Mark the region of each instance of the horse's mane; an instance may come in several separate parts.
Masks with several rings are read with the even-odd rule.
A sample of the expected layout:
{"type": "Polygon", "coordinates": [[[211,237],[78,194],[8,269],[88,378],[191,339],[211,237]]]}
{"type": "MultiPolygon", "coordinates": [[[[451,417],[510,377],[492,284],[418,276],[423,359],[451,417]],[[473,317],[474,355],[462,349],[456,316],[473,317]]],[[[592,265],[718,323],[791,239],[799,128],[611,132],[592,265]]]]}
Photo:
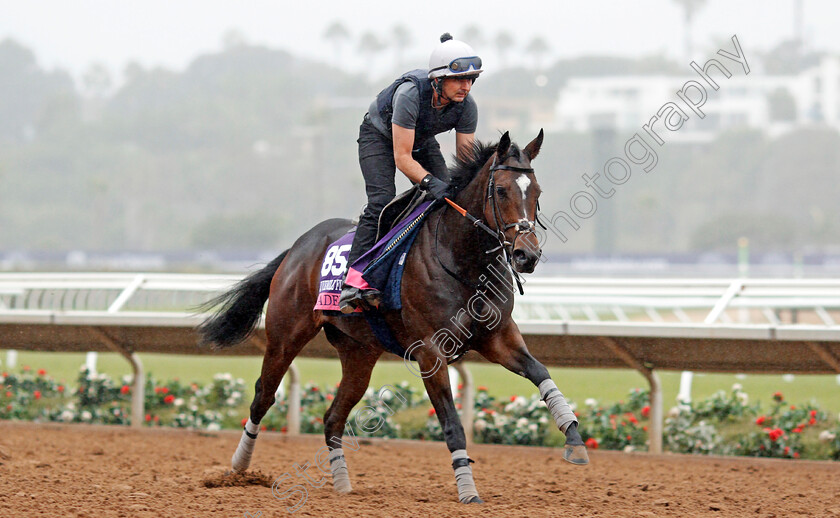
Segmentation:
{"type": "MultiPolygon", "coordinates": [[[[490,143],[484,143],[475,139],[471,148],[466,150],[462,157],[455,155],[455,165],[449,168],[450,182],[456,189],[456,193],[462,191],[475,177],[485,164],[496,151],[498,146],[498,142],[490,143]]],[[[510,148],[508,152],[508,156],[513,156],[518,159],[520,151],[516,144],[511,144],[510,148]]]]}

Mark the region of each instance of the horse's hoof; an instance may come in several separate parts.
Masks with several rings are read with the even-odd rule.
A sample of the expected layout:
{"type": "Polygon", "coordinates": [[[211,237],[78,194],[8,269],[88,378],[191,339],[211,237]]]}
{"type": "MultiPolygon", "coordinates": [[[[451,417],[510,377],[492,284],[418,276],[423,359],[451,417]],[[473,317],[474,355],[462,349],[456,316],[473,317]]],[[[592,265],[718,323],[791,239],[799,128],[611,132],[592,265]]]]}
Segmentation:
{"type": "Polygon", "coordinates": [[[585,445],[566,445],[563,456],[564,460],[576,465],[588,465],[589,460],[585,445]]]}
{"type": "Polygon", "coordinates": [[[469,504],[483,504],[484,502],[481,498],[477,496],[474,496],[470,498],[470,499],[462,503],[469,504]]]}

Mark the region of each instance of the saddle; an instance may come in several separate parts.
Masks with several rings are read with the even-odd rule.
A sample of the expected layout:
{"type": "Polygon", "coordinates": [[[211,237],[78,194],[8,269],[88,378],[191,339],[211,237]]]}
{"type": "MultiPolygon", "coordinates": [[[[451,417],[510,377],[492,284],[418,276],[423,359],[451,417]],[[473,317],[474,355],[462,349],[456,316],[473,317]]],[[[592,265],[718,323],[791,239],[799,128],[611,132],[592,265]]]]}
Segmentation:
{"type": "Polygon", "coordinates": [[[352,265],[347,264],[346,256],[352,245],[355,229],[342,236],[328,247],[323,259],[319,284],[319,293],[314,310],[337,312],[342,279],[348,284],[362,289],[375,288],[382,293],[382,302],[381,309],[401,309],[400,288],[405,258],[420,228],[423,221],[433,205],[433,200],[427,200],[425,193],[415,186],[399,195],[383,209],[379,219],[376,244],[352,265]]]}

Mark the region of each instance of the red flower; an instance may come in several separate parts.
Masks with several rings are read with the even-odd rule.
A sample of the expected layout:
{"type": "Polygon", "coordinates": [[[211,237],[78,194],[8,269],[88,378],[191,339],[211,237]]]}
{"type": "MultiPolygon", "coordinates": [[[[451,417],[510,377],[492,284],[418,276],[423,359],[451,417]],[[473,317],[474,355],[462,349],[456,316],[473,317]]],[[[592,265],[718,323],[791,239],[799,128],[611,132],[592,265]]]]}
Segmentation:
{"type": "Polygon", "coordinates": [[[121,394],[128,394],[130,391],[130,387],[127,385],[123,385],[120,390],[121,394]]]}
{"type": "Polygon", "coordinates": [[[7,405],[6,409],[8,410],[6,411],[10,411],[12,410],[12,406],[10,403],[9,405],[7,405]]]}
{"type": "Polygon", "coordinates": [[[634,425],[639,423],[635,416],[631,415],[628,418],[630,422],[634,424],[634,425]]]}
{"type": "Polygon", "coordinates": [[[169,390],[168,387],[162,387],[161,389],[161,393],[166,394],[170,391],[169,390]]]}
{"type": "Polygon", "coordinates": [[[312,388],[311,386],[311,391],[314,392],[319,392],[319,388],[317,386],[313,386],[312,388]]]}
{"type": "Polygon", "coordinates": [[[771,430],[768,435],[769,435],[769,439],[773,442],[777,441],[778,439],[784,435],[784,434],[783,430],[777,428],[772,430],[771,430]]]}
{"type": "Polygon", "coordinates": [[[632,439],[633,438],[629,435],[627,435],[626,438],[627,441],[631,441],[632,439]]]}
{"type": "Polygon", "coordinates": [[[161,389],[160,387],[156,387],[155,386],[154,391],[156,394],[160,394],[161,393],[161,389]]]}
{"type": "Polygon", "coordinates": [[[808,424],[812,426],[816,424],[816,418],[812,417],[809,420],[808,424]]]}
{"type": "Polygon", "coordinates": [[[650,411],[650,407],[648,404],[641,409],[641,415],[646,418],[649,417],[650,411]]]}
{"type": "Polygon", "coordinates": [[[459,383],[457,387],[458,390],[462,390],[463,388],[463,383],[459,383]]]}
{"type": "Polygon", "coordinates": [[[515,395],[511,395],[513,396],[510,396],[510,402],[514,402],[516,400],[516,396],[515,395]]]}
{"type": "Polygon", "coordinates": [[[261,430],[264,431],[268,430],[267,429],[267,426],[263,425],[262,427],[261,425],[261,430]]]}
{"type": "Polygon", "coordinates": [[[590,438],[586,440],[585,445],[588,449],[598,449],[599,446],[597,440],[594,438],[590,438]]]}
{"type": "Polygon", "coordinates": [[[281,433],[287,433],[287,427],[285,426],[281,428],[281,433]]]}
{"type": "Polygon", "coordinates": [[[796,410],[796,406],[792,405],[790,406],[790,410],[796,410]]]}
{"type": "Polygon", "coordinates": [[[784,447],[783,453],[784,455],[788,455],[790,450],[791,449],[787,446],[784,447]]]}
{"type": "Polygon", "coordinates": [[[487,392],[488,390],[486,386],[478,386],[477,390],[481,392],[487,392]]]}
{"type": "Polygon", "coordinates": [[[763,425],[766,421],[767,420],[766,416],[764,416],[762,415],[757,418],[755,422],[756,425],[763,425]]]}
{"type": "Polygon", "coordinates": [[[59,385],[57,388],[57,390],[59,393],[63,393],[65,389],[63,385],[59,385]]]}
{"type": "Polygon", "coordinates": [[[648,428],[646,427],[648,426],[644,426],[643,425],[642,430],[646,432],[648,428]]]}
{"type": "Polygon", "coordinates": [[[36,400],[40,399],[42,394],[41,393],[39,390],[35,390],[33,393],[33,395],[36,400]]]}
{"type": "Polygon", "coordinates": [[[165,404],[170,404],[174,402],[175,398],[175,396],[170,394],[165,397],[163,401],[164,401],[165,404]]]}
{"type": "Polygon", "coordinates": [[[456,405],[456,409],[460,410],[461,408],[462,410],[462,406],[461,403],[457,403],[456,405]]]}
{"type": "Polygon", "coordinates": [[[38,375],[41,376],[45,376],[47,373],[48,372],[44,369],[39,369],[37,372],[38,375]]]}
{"type": "Polygon", "coordinates": [[[159,416],[155,415],[153,419],[153,420],[155,423],[159,423],[160,419],[159,416]]]}
{"type": "Polygon", "coordinates": [[[24,366],[23,367],[23,371],[28,372],[31,370],[31,367],[27,365],[26,365],[24,366]]]}
{"type": "Polygon", "coordinates": [[[9,398],[13,397],[13,393],[11,391],[7,391],[5,394],[6,397],[9,398]]]}
{"type": "Polygon", "coordinates": [[[326,398],[328,401],[332,401],[334,398],[334,396],[333,395],[328,393],[327,395],[326,393],[326,398]]]}
{"type": "Polygon", "coordinates": [[[436,413],[434,408],[430,408],[428,414],[429,417],[433,416],[436,413]]]}
{"type": "Polygon", "coordinates": [[[797,433],[797,434],[802,432],[802,428],[798,427],[797,427],[792,430],[792,433],[797,433]]]}
{"type": "Polygon", "coordinates": [[[241,425],[244,427],[246,424],[248,420],[248,418],[243,418],[241,421],[241,425]]]}
{"type": "Polygon", "coordinates": [[[799,452],[794,452],[793,457],[797,459],[801,457],[800,456],[799,452]]]}
{"type": "Polygon", "coordinates": [[[817,414],[817,410],[811,410],[810,413],[810,417],[815,418],[816,418],[817,414]]]}
{"type": "Polygon", "coordinates": [[[780,392],[775,392],[773,395],[773,399],[778,402],[784,401],[783,400],[784,398],[782,393],[780,392]]]}
{"type": "Polygon", "coordinates": [[[150,422],[152,420],[152,416],[150,414],[146,414],[145,416],[145,420],[146,422],[150,422]]]}

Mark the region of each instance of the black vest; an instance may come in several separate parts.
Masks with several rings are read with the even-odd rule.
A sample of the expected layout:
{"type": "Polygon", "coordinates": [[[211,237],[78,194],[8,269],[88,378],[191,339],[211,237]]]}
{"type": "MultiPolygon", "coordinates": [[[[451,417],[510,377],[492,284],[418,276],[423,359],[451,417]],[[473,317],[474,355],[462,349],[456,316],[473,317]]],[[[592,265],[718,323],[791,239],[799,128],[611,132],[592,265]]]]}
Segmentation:
{"type": "Polygon", "coordinates": [[[376,101],[380,117],[390,135],[392,122],[394,93],[398,87],[407,81],[413,82],[419,92],[419,111],[416,123],[414,148],[419,147],[422,143],[440,133],[454,129],[465,109],[463,102],[456,103],[452,102],[442,109],[436,109],[432,107],[433,88],[428,75],[428,70],[418,69],[407,72],[398,78],[390,85],[378,94],[376,101]]]}

